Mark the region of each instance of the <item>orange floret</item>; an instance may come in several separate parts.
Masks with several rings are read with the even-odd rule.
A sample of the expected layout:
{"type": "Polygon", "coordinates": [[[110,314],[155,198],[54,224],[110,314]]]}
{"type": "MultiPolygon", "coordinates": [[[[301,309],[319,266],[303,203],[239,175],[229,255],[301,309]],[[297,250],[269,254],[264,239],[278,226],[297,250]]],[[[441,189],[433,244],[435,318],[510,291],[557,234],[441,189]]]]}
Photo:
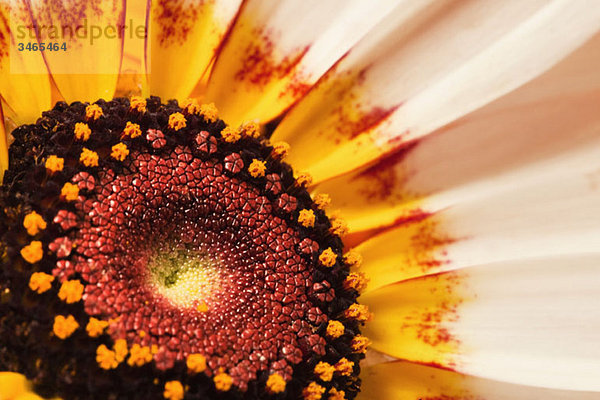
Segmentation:
{"type": "Polygon", "coordinates": [[[288,154],[290,149],[290,145],[285,142],[281,141],[273,144],[273,148],[271,154],[272,157],[279,160],[285,158],[288,154]]]}
{"type": "Polygon", "coordinates": [[[117,367],[119,363],[116,359],[116,355],[115,352],[109,349],[103,344],[98,346],[96,352],[96,361],[101,368],[106,370],[113,369],[117,367]]]}
{"type": "Polygon", "coordinates": [[[309,227],[313,227],[315,222],[315,215],[313,210],[308,209],[304,209],[299,211],[298,222],[303,226],[309,228],[309,227]]]}
{"type": "Polygon", "coordinates": [[[110,322],[101,320],[91,317],[87,325],[86,326],[86,330],[89,336],[92,337],[97,337],[101,335],[108,326],[110,322]]]}
{"type": "Polygon", "coordinates": [[[315,382],[311,382],[308,386],[304,388],[302,393],[303,393],[304,400],[319,400],[321,399],[324,392],[325,392],[325,388],[315,382]]]}
{"type": "Polygon", "coordinates": [[[177,131],[187,126],[187,122],[185,117],[182,113],[176,112],[169,116],[168,125],[172,130],[177,131]]]}
{"type": "Polygon", "coordinates": [[[141,130],[139,125],[135,123],[128,121],[122,133],[121,137],[123,138],[127,137],[132,139],[141,136],[141,130]]]}
{"type": "Polygon", "coordinates": [[[326,330],[326,334],[330,337],[334,338],[334,339],[339,337],[343,335],[345,331],[345,327],[344,326],[341,322],[333,320],[329,320],[326,330]]]}
{"type": "Polygon", "coordinates": [[[165,383],[165,388],[163,394],[164,398],[170,400],[183,400],[185,392],[183,386],[180,381],[172,380],[174,381],[169,381],[165,383]]]}
{"type": "Polygon", "coordinates": [[[203,355],[199,354],[191,354],[187,357],[186,364],[187,366],[190,371],[194,373],[199,373],[203,372],[206,368],[206,359],[203,355]]]}
{"type": "Polygon", "coordinates": [[[208,104],[204,104],[200,106],[200,115],[202,115],[207,122],[215,122],[218,118],[218,110],[214,103],[210,103],[208,104]]]}
{"type": "Polygon", "coordinates": [[[335,365],[335,370],[344,376],[349,376],[351,375],[353,371],[354,363],[345,358],[341,358],[335,365]]]}
{"type": "Polygon", "coordinates": [[[316,365],[313,372],[314,372],[317,377],[321,380],[325,382],[329,382],[332,378],[335,371],[335,368],[330,364],[326,362],[321,361],[316,365]]]}
{"type": "Polygon", "coordinates": [[[46,292],[50,289],[55,278],[51,275],[43,272],[34,272],[30,278],[29,284],[29,288],[39,294],[46,292]]]}
{"type": "Polygon", "coordinates": [[[319,261],[322,265],[327,267],[331,267],[336,264],[337,256],[331,248],[327,248],[321,253],[319,257],[319,261]]]}
{"type": "Polygon", "coordinates": [[[286,387],[286,382],[281,375],[280,375],[276,373],[272,373],[268,378],[266,383],[267,391],[270,393],[275,394],[284,392],[286,387]]]}
{"type": "Polygon", "coordinates": [[[216,389],[220,391],[227,391],[231,388],[233,381],[232,377],[226,373],[222,372],[220,372],[214,376],[213,379],[216,389]]]}
{"type": "Polygon", "coordinates": [[[130,350],[130,355],[127,364],[131,366],[135,366],[140,367],[152,361],[152,353],[150,347],[146,346],[141,346],[135,342],[130,350]]]}
{"type": "Polygon", "coordinates": [[[124,143],[120,143],[113,145],[111,149],[111,157],[119,161],[124,161],[124,160],[129,154],[129,149],[128,149],[126,144],[124,143]]]}
{"type": "Polygon", "coordinates": [[[76,123],[74,130],[74,134],[76,138],[76,139],[84,141],[88,140],[91,134],[91,130],[87,124],[83,123],[79,122],[81,123],[76,123]]]}
{"type": "Polygon", "coordinates": [[[140,113],[145,113],[147,104],[146,99],[142,97],[138,96],[132,96],[130,100],[130,110],[134,110],[140,113]]]}
{"type": "Polygon", "coordinates": [[[265,174],[266,169],[266,165],[265,161],[257,160],[258,159],[253,159],[253,160],[248,168],[248,170],[251,176],[255,178],[259,177],[263,177],[265,174]]]}
{"type": "Polygon", "coordinates": [[[78,322],[75,319],[71,314],[66,317],[62,315],[57,315],[54,320],[53,329],[54,334],[59,338],[64,340],[65,339],[72,335],[79,326],[78,322]]]}
{"type": "Polygon", "coordinates": [[[241,139],[241,134],[239,130],[228,126],[229,127],[225,127],[221,132],[221,135],[225,141],[229,143],[234,143],[241,139]]]}
{"type": "Polygon", "coordinates": [[[78,301],[82,298],[84,287],[79,280],[70,280],[62,283],[61,287],[58,294],[59,298],[69,304],[74,303],[78,301]]]}
{"type": "Polygon", "coordinates": [[[366,351],[371,342],[367,337],[361,335],[357,335],[352,339],[351,343],[351,347],[354,353],[366,353],[366,351]]]}
{"type": "Polygon", "coordinates": [[[85,110],[87,120],[96,120],[100,118],[103,114],[103,111],[101,107],[96,104],[91,104],[86,107],[86,112],[85,110]]]}
{"type": "Polygon", "coordinates": [[[47,225],[41,215],[34,211],[32,211],[24,217],[23,224],[29,235],[33,236],[45,229],[47,225]]]}
{"type": "Polygon", "coordinates": [[[63,186],[61,190],[61,197],[65,199],[67,201],[75,201],[78,199],[79,195],[79,189],[77,185],[72,184],[68,182],[66,182],[63,186]]]}
{"type": "Polygon", "coordinates": [[[350,307],[346,310],[344,314],[346,318],[353,319],[362,322],[368,321],[372,314],[368,311],[368,307],[364,305],[356,304],[357,303],[350,305],[350,307]]]}
{"type": "Polygon", "coordinates": [[[20,253],[24,260],[31,264],[33,264],[39,261],[43,258],[43,250],[41,241],[32,241],[27,246],[23,247],[20,253]]]}
{"type": "Polygon", "coordinates": [[[45,164],[45,168],[52,173],[58,172],[63,170],[64,166],[64,159],[56,156],[54,155],[50,155],[46,160],[45,164]]]}
{"type": "Polygon", "coordinates": [[[86,148],[83,148],[80,157],[80,162],[84,164],[87,167],[94,167],[98,166],[98,161],[99,157],[97,153],[96,152],[86,148]]]}

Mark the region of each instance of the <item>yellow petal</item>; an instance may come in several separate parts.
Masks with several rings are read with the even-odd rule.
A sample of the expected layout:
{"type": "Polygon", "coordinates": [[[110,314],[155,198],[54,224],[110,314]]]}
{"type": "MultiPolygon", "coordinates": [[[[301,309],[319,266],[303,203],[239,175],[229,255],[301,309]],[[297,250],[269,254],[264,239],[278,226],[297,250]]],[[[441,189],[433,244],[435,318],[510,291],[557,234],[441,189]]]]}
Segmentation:
{"type": "Polygon", "coordinates": [[[411,152],[413,146],[408,146],[404,149],[400,149],[394,154],[384,158],[372,166],[328,180],[320,184],[314,189],[315,193],[325,193],[331,196],[331,210],[339,210],[348,224],[350,233],[382,228],[407,221],[419,219],[428,214],[423,208],[425,204],[426,193],[408,190],[405,184],[410,179],[409,170],[412,166],[404,163],[405,156],[411,152]]]}
{"type": "Polygon", "coordinates": [[[146,93],[162,97],[165,100],[174,98],[180,100],[187,98],[202,78],[207,76],[215,55],[240,4],[239,0],[229,1],[194,1],[177,0],[173,1],[158,1],[152,2],[149,18],[149,39],[146,57],[148,78],[146,93]]]}
{"type": "Polygon", "coordinates": [[[415,279],[387,286],[361,296],[360,302],[369,306],[369,310],[373,312],[373,319],[365,326],[364,333],[373,343],[373,348],[399,358],[449,367],[453,367],[456,362],[454,358],[459,349],[459,341],[443,324],[457,318],[457,307],[465,301],[464,278],[452,273],[448,273],[415,279]]]}
{"type": "Polygon", "coordinates": [[[25,393],[28,391],[29,386],[26,379],[23,375],[11,372],[0,372],[0,399],[5,400],[12,400],[25,393]]]}
{"type": "Polygon", "coordinates": [[[40,52],[18,51],[19,43],[23,43],[24,47],[29,42],[28,38],[23,39],[17,33],[19,27],[32,26],[31,17],[23,1],[14,1],[9,3],[5,2],[0,2],[0,95],[5,104],[4,111],[4,117],[10,119],[12,127],[35,121],[39,116],[41,112],[51,107],[51,89],[46,67],[40,52]]]}
{"type": "Polygon", "coordinates": [[[355,248],[364,259],[357,271],[365,273],[369,280],[365,293],[378,288],[392,283],[442,271],[448,263],[446,247],[455,240],[441,230],[442,224],[439,217],[435,215],[430,215],[400,224],[396,227],[380,234],[376,235],[355,248]]]}
{"type": "Polygon", "coordinates": [[[529,400],[533,399],[556,400],[593,400],[598,398],[598,393],[577,391],[559,390],[529,386],[511,384],[504,382],[483,379],[425,365],[401,361],[397,361],[370,366],[362,369],[361,374],[362,384],[360,393],[356,400],[417,400],[432,399],[455,400],[481,399],[492,400],[529,400]]]}
{"type": "Polygon", "coordinates": [[[8,168],[9,163],[8,156],[8,138],[7,133],[5,127],[4,119],[1,101],[0,104],[0,183],[2,182],[3,178],[4,171],[8,168]]]}
{"type": "Polygon", "coordinates": [[[142,85],[145,80],[144,56],[146,40],[142,37],[145,36],[147,2],[131,0],[126,2],[126,9],[125,20],[127,25],[133,27],[133,34],[128,34],[124,36],[122,63],[116,89],[115,96],[125,97],[138,96],[142,95],[142,85]]]}
{"type": "Polygon", "coordinates": [[[397,4],[393,1],[384,1],[372,3],[357,1],[333,0],[325,2],[312,1],[290,2],[264,2],[251,0],[244,3],[236,22],[217,58],[208,86],[207,99],[214,102],[229,123],[236,125],[243,121],[257,119],[265,123],[275,118],[306,93],[318,78],[325,72],[397,4]]]}
{"type": "Polygon", "coordinates": [[[67,102],[77,101],[93,101],[99,98],[111,99],[114,94],[122,56],[123,36],[129,33],[127,29],[122,36],[118,32],[119,26],[125,26],[125,15],[124,2],[100,2],[92,4],[88,2],[64,3],[45,1],[31,2],[31,10],[33,18],[39,26],[47,27],[47,29],[39,29],[39,43],[58,43],[60,47],[55,51],[44,51],[43,55],[60,93],[67,102]]]}

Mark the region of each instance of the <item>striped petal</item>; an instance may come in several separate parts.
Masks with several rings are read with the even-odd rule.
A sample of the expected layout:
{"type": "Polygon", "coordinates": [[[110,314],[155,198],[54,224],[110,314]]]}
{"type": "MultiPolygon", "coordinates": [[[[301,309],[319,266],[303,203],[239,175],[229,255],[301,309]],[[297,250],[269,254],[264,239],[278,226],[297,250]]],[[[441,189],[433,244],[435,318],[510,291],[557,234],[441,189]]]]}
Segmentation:
{"type": "Polygon", "coordinates": [[[316,86],[284,119],[274,134],[275,140],[284,140],[292,144],[291,163],[311,173],[317,182],[356,168],[403,144],[424,136],[505,94],[542,73],[590,38],[600,28],[600,9],[588,1],[555,0],[551,2],[520,1],[490,2],[410,2],[396,10],[360,43],[337,65],[316,86]]]}
{"type": "Polygon", "coordinates": [[[146,94],[158,95],[166,99],[175,98],[181,100],[187,98],[199,82],[208,75],[217,50],[238,10],[241,0],[224,1],[218,0],[205,1],[195,0],[162,0],[149,3],[151,7],[148,17],[149,36],[145,54],[148,77],[146,94]]]}
{"type": "Polygon", "coordinates": [[[559,390],[513,384],[474,377],[425,365],[421,365],[408,362],[399,361],[371,366],[363,369],[361,375],[362,383],[361,392],[357,398],[359,400],[417,400],[432,399],[455,400],[480,399],[493,400],[529,400],[533,399],[556,400],[591,400],[598,399],[599,393],[589,392],[559,390]]]}
{"type": "Polygon", "coordinates": [[[122,58],[123,36],[118,31],[120,26],[125,26],[125,1],[116,1],[91,3],[83,0],[73,0],[69,2],[59,2],[48,0],[28,1],[34,22],[38,27],[38,42],[43,43],[58,43],[60,47],[51,51],[43,51],[44,58],[61,95],[67,102],[78,101],[94,101],[100,98],[111,99],[114,94],[122,58]]]}
{"type": "Polygon", "coordinates": [[[4,108],[4,117],[10,120],[7,130],[18,125],[34,121],[42,111],[50,108],[51,100],[51,94],[50,83],[46,67],[43,59],[39,52],[18,51],[19,42],[25,45],[30,41],[20,35],[19,27],[25,27],[33,25],[25,1],[16,1],[0,2],[0,95],[4,108]]]}
{"type": "Polygon", "coordinates": [[[476,376],[519,384],[561,389],[600,391],[600,349],[597,345],[600,339],[600,311],[596,301],[600,293],[600,253],[595,252],[584,255],[559,256],[486,264],[440,274],[426,276],[390,285],[364,295],[360,298],[374,313],[374,319],[366,327],[365,332],[373,341],[373,348],[402,359],[440,366],[476,376]]]}
{"type": "Polygon", "coordinates": [[[265,122],[272,120],[305,94],[311,85],[397,4],[397,0],[373,2],[338,0],[325,2],[314,0],[307,1],[269,2],[251,0],[245,3],[233,28],[218,56],[208,87],[207,99],[214,102],[222,112],[224,119],[235,125],[245,120],[256,119],[265,122]]]}
{"type": "Polygon", "coordinates": [[[433,213],[476,196],[481,196],[500,187],[494,179],[500,176],[511,179],[510,171],[517,171],[545,159],[561,159],[567,152],[585,148],[597,140],[600,123],[597,105],[600,100],[600,33],[549,71],[525,85],[424,138],[404,146],[393,154],[368,167],[323,183],[315,191],[329,193],[333,199],[332,207],[339,209],[347,220],[351,231],[357,232],[386,227],[433,213]]]}

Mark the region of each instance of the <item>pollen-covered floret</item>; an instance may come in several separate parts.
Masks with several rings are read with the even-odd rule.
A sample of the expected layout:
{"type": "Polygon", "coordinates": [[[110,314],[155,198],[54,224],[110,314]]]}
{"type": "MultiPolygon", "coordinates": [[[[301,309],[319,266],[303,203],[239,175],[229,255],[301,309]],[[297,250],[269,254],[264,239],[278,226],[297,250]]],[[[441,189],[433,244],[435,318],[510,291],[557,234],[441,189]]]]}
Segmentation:
{"type": "Polygon", "coordinates": [[[57,315],[54,320],[53,329],[54,334],[61,339],[66,339],[74,333],[78,329],[79,325],[78,323],[72,315],[65,316],[63,315],[57,315]]]}
{"type": "Polygon", "coordinates": [[[31,276],[29,283],[29,288],[39,294],[43,293],[47,291],[52,287],[52,282],[56,279],[52,275],[42,272],[34,272],[31,276]]]}
{"type": "Polygon", "coordinates": [[[96,120],[100,118],[103,114],[103,111],[101,107],[96,104],[91,104],[86,107],[85,114],[87,120],[96,120]]]}
{"type": "Polygon", "coordinates": [[[30,236],[34,236],[38,234],[42,230],[46,229],[47,225],[45,221],[41,215],[34,211],[32,211],[25,216],[23,221],[23,225],[27,231],[30,236]]]}

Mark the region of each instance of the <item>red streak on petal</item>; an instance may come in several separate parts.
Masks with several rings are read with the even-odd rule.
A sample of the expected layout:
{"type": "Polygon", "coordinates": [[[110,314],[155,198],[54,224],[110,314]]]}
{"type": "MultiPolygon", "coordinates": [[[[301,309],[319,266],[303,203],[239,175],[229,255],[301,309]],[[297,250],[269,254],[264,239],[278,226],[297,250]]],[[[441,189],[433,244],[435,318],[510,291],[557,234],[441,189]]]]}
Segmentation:
{"type": "Polygon", "coordinates": [[[416,146],[419,141],[415,141],[406,145],[392,153],[385,155],[375,164],[369,167],[356,175],[355,181],[360,181],[364,182],[361,186],[359,193],[370,201],[392,201],[396,203],[407,200],[416,196],[411,195],[402,190],[403,185],[409,177],[405,174],[399,173],[399,167],[405,158],[416,146]]]}
{"type": "Polygon", "coordinates": [[[2,3],[0,6],[0,61],[8,55],[9,43],[9,22],[7,18],[8,12],[9,14],[9,9],[7,4],[2,3]]]}
{"type": "Polygon", "coordinates": [[[240,69],[235,74],[235,80],[249,82],[257,86],[265,86],[272,81],[277,79],[281,79],[291,74],[293,70],[297,66],[308,50],[310,46],[305,46],[292,52],[279,61],[275,54],[276,50],[272,34],[259,29],[253,31],[253,36],[257,37],[256,41],[249,44],[244,51],[245,56],[241,61],[240,69]]]}
{"type": "Polygon", "coordinates": [[[214,2],[214,0],[209,1],[163,0],[158,0],[153,11],[153,15],[152,22],[156,23],[159,30],[158,39],[161,46],[165,46],[170,42],[174,42],[180,44],[184,43],[197,20],[202,7],[206,7],[214,2]]]}

